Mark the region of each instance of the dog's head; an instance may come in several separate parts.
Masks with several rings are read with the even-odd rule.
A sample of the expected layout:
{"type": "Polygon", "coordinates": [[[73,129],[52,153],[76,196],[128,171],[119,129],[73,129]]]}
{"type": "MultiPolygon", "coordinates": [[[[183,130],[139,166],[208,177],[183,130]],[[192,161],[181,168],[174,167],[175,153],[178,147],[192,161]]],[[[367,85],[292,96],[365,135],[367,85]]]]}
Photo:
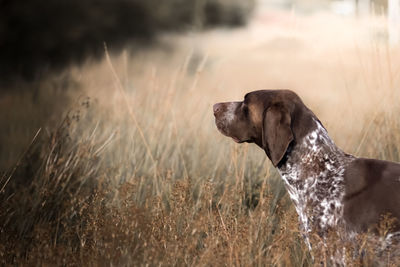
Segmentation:
{"type": "Polygon", "coordinates": [[[295,143],[306,135],[310,129],[315,128],[312,118],[316,119],[314,114],[306,107],[298,96],[294,92],[287,90],[261,90],[251,92],[246,94],[243,101],[218,103],[213,106],[215,120],[217,127],[221,133],[231,138],[238,143],[246,142],[251,143],[255,143],[264,150],[274,166],[277,166],[284,156],[290,145],[295,143]]]}

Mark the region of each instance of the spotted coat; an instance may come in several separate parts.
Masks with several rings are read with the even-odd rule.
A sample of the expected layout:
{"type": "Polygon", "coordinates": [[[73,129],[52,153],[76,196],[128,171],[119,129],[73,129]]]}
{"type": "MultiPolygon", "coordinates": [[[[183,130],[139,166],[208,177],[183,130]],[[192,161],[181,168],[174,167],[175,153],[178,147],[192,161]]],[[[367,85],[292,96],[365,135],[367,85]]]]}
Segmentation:
{"type": "Polygon", "coordinates": [[[323,235],[331,227],[335,227],[342,224],[343,212],[343,199],[345,192],[343,175],[346,167],[350,162],[354,160],[354,157],[345,153],[337,147],[328,135],[326,129],[315,119],[316,126],[314,130],[304,137],[302,141],[294,146],[288,157],[278,169],[280,174],[284,181],[288,192],[295,206],[308,245],[310,248],[309,237],[309,233],[314,230],[323,235]]]}

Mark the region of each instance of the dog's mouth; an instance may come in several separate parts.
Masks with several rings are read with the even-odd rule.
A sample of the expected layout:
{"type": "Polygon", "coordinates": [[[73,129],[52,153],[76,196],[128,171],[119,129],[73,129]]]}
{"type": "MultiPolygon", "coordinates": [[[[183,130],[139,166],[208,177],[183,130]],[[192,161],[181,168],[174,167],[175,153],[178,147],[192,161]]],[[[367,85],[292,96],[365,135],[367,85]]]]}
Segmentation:
{"type": "Polygon", "coordinates": [[[219,131],[221,133],[226,136],[231,138],[237,143],[241,143],[242,141],[238,138],[230,135],[226,125],[223,123],[216,120],[216,124],[217,128],[219,131]]]}
{"type": "Polygon", "coordinates": [[[254,140],[252,139],[241,140],[235,137],[230,137],[237,143],[254,143],[254,140]]]}
{"type": "Polygon", "coordinates": [[[241,140],[240,138],[230,135],[229,130],[228,130],[226,125],[225,124],[221,122],[216,120],[216,125],[219,132],[226,136],[231,138],[234,142],[239,143],[254,143],[254,140],[250,139],[241,140]]]}
{"type": "Polygon", "coordinates": [[[217,127],[217,128],[219,131],[220,132],[224,135],[230,137],[227,132],[227,131],[226,127],[227,128],[225,124],[221,122],[216,119],[215,118],[215,123],[217,127]]]}
{"type": "Polygon", "coordinates": [[[242,141],[235,137],[230,137],[237,143],[242,143],[242,141]]]}

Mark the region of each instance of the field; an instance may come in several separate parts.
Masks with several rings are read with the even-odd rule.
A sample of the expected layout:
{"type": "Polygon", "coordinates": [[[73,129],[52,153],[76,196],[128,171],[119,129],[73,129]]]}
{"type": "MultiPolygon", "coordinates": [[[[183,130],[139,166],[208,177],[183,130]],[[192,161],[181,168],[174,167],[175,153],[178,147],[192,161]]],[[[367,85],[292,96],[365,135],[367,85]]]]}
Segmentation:
{"type": "MultiPolygon", "coordinates": [[[[28,84],[21,82],[16,89],[2,88],[0,120],[4,126],[0,134],[0,159],[2,172],[0,182],[0,265],[155,266],[225,266],[308,266],[319,261],[324,265],[329,264],[329,255],[339,244],[309,252],[298,229],[297,215],[280,178],[261,149],[251,144],[236,144],[219,133],[214,124],[212,105],[217,102],[242,99],[247,91],[269,88],[286,88],[296,91],[321,120],[338,146],[347,152],[360,156],[400,161],[400,124],[399,115],[400,49],[387,43],[383,18],[360,20],[334,17],[326,14],[307,17],[285,12],[258,13],[255,20],[246,28],[160,36],[159,44],[146,48],[130,47],[118,54],[109,54],[105,44],[104,59],[88,61],[80,66],[71,67],[49,79],[28,84]]],[[[362,240],[363,257],[349,257],[350,264],[372,266],[377,257],[362,240]]],[[[399,259],[388,256],[383,264],[395,266],[399,259]]]]}

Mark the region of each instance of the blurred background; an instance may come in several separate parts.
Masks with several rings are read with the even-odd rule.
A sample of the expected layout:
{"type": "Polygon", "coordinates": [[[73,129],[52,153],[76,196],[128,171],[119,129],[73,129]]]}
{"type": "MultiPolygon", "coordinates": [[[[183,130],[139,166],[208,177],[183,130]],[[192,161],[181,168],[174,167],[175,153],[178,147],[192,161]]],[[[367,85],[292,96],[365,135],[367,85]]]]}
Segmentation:
{"type": "Polygon", "coordinates": [[[262,151],[254,145],[237,145],[216,130],[211,105],[223,101],[240,100],[251,90],[284,88],[294,90],[321,120],[335,142],[347,152],[360,156],[400,161],[399,87],[400,83],[400,0],[82,0],[55,1],[45,0],[0,0],[0,255],[2,264],[55,265],[75,264],[138,265],[145,263],[152,265],[273,265],[302,266],[313,264],[298,232],[296,216],[279,178],[262,151]]]}
{"type": "Polygon", "coordinates": [[[186,1],[178,0],[158,1],[124,0],[110,1],[106,0],[94,1],[63,1],[59,2],[38,0],[30,1],[13,1],[1,0],[1,12],[1,75],[3,79],[9,78],[13,75],[17,74],[29,79],[40,78],[55,70],[59,70],[71,63],[80,63],[88,57],[100,57],[104,54],[103,43],[107,43],[110,49],[119,50],[134,43],[151,44],[157,35],[163,32],[170,31],[183,32],[201,30],[218,26],[236,27],[245,25],[254,7],[254,1],[234,1],[219,0],[213,1],[196,0],[186,1]]]}
{"type": "Polygon", "coordinates": [[[1,0],[0,5],[0,52],[0,72],[2,81],[12,80],[17,76],[32,80],[42,78],[71,64],[81,63],[89,57],[103,57],[103,42],[107,43],[110,49],[117,51],[135,44],[154,44],[156,37],[165,32],[197,32],[216,27],[244,27],[248,22],[258,21],[263,17],[267,26],[272,13],[287,12],[302,16],[310,16],[320,13],[333,14],[347,18],[383,16],[387,17],[387,29],[381,29],[383,37],[394,43],[398,41],[399,36],[398,29],[399,11],[398,0],[313,0],[309,1],[295,0],[244,1],[232,0],[198,0],[184,1],[180,0],[156,1],[126,0],[110,1],[106,0],[94,1],[63,1],[59,2],[40,0],[28,1],[19,1],[1,0]]]}

